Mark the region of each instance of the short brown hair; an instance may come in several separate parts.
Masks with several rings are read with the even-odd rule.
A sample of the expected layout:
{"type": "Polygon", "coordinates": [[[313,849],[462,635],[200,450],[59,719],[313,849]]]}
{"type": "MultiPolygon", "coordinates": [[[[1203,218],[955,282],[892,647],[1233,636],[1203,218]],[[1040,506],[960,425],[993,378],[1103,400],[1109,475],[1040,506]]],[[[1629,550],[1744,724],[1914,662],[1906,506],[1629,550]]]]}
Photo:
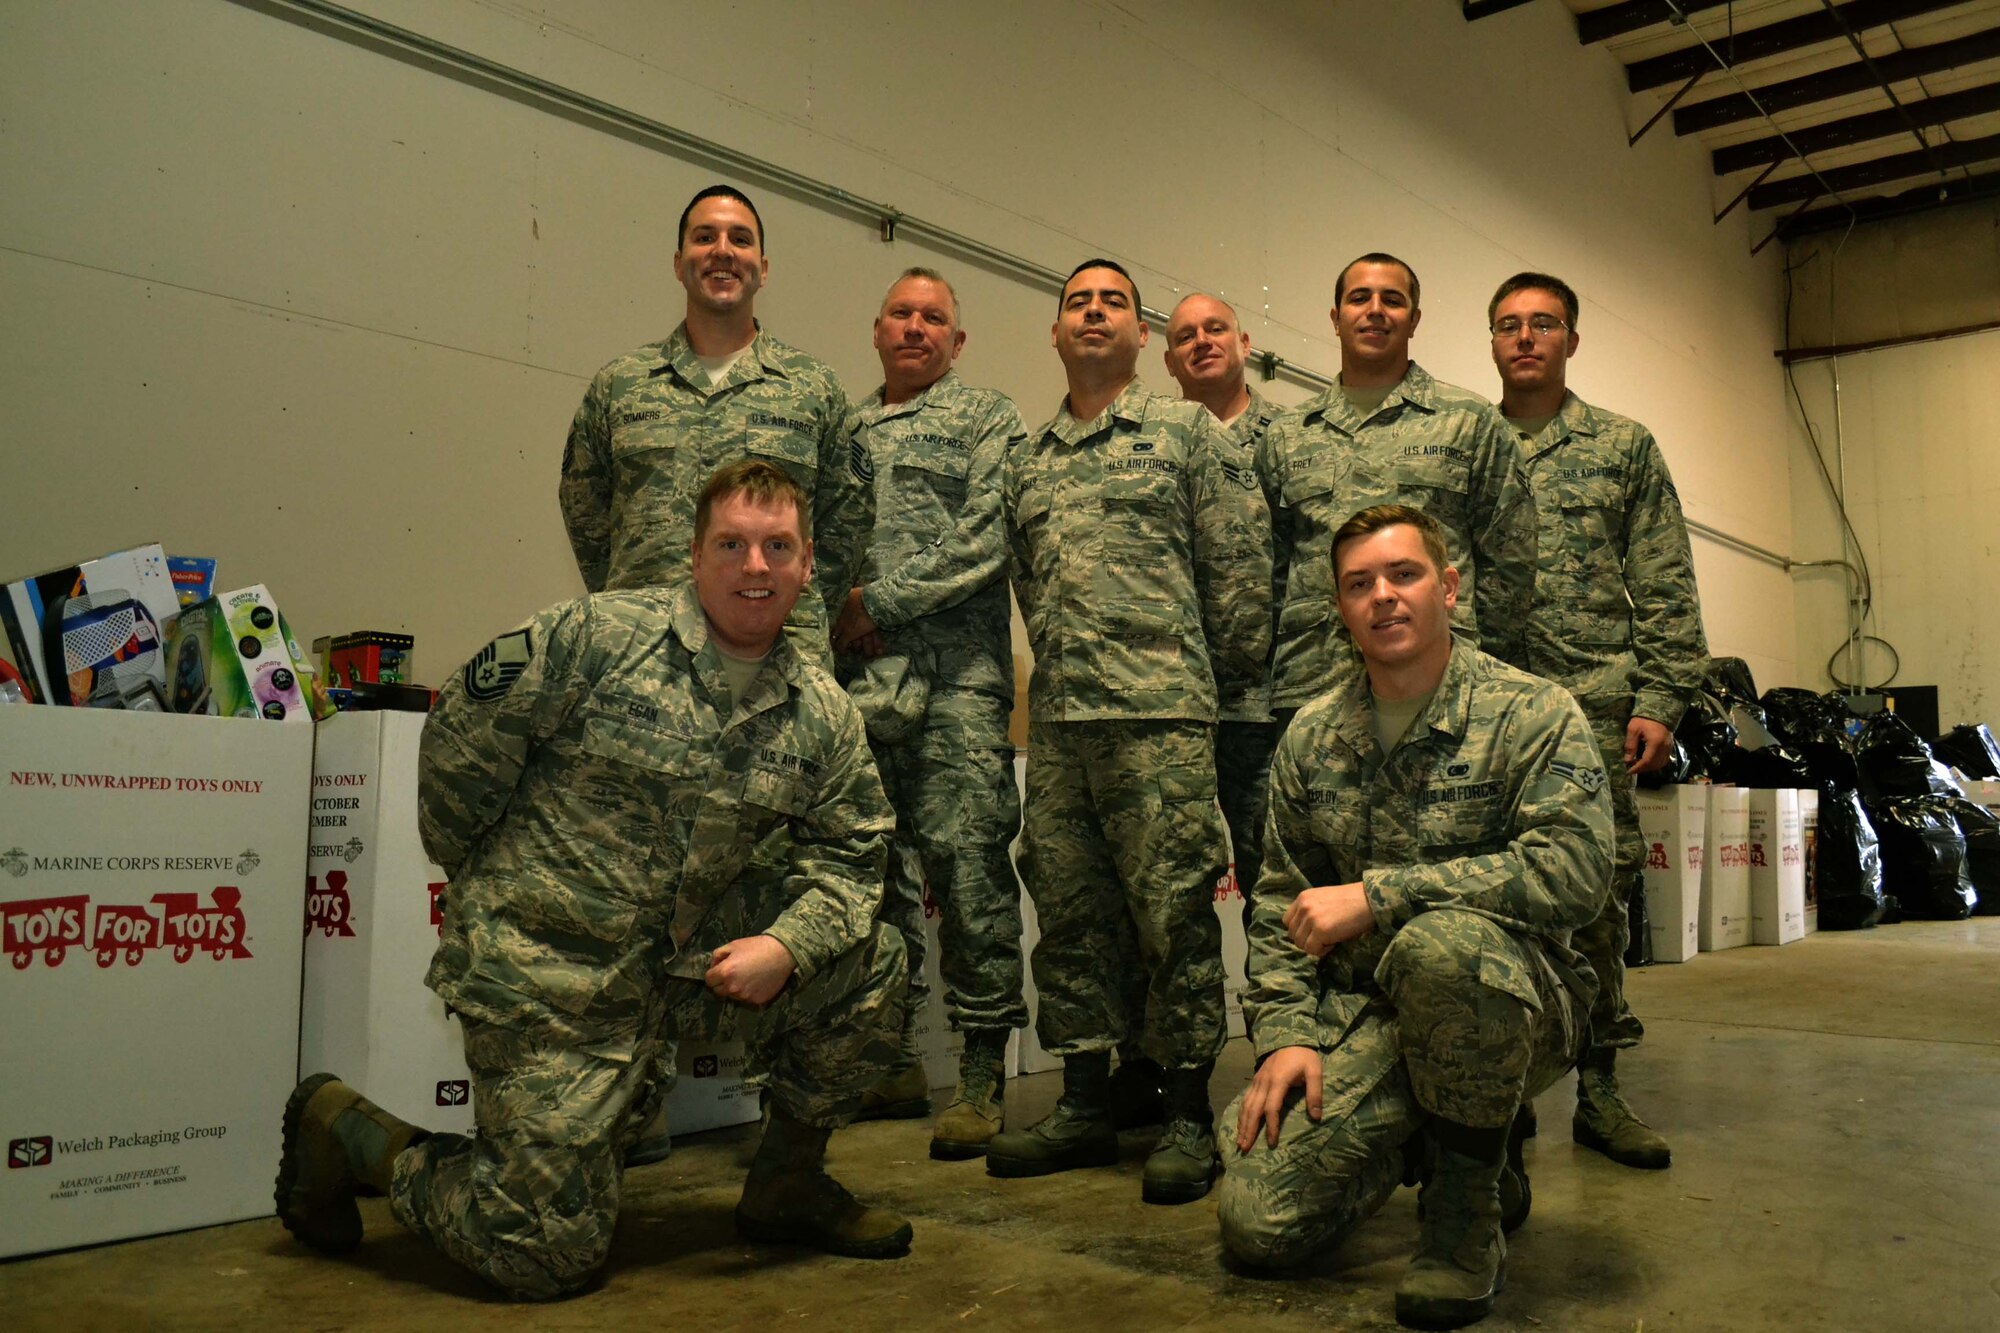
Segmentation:
{"type": "Polygon", "coordinates": [[[1441,574],[1450,565],[1443,530],[1436,520],[1420,509],[1401,504],[1386,504],[1369,507],[1355,513],[1335,531],[1332,541],[1332,559],[1337,583],[1339,574],[1339,551],[1345,543],[1393,526],[1408,525],[1417,529],[1436,573],[1441,574]]]}
{"type": "Polygon", "coordinates": [[[741,495],[761,507],[777,507],[789,503],[795,507],[801,539],[810,540],[810,502],[802,486],[788,473],[776,465],[763,459],[749,458],[727,465],[716,472],[701,491],[695,511],[694,540],[697,545],[705,538],[714,504],[741,495]]]}
{"type": "Polygon", "coordinates": [[[1353,259],[1341,270],[1336,282],[1335,305],[1343,302],[1347,283],[1347,276],[1353,267],[1365,263],[1381,265],[1393,265],[1403,268],[1410,281],[1410,304],[1413,309],[1420,308],[1421,285],[1413,268],[1408,262],[1396,256],[1383,252],[1371,252],[1353,259]]]}
{"type": "Polygon", "coordinates": [[[1501,301],[1522,290],[1540,290],[1554,296],[1562,303],[1570,332],[1576,332],[1578,323],[1579,307],[1577,295],[1569,285],[1553,275],[1529,271],[1516,274],[1502,283],[1489,303],[1488,320],[1491,326],[1501,301]]]}

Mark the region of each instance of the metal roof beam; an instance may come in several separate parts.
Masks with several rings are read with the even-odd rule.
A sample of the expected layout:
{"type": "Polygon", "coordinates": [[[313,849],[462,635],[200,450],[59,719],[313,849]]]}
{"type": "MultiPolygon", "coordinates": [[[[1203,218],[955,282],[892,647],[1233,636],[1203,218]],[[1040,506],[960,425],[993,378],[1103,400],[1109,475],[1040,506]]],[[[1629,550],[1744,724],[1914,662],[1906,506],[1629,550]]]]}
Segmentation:
{"type": "Polygon", "coordinates": [[[1748,205],[1753,209],[1769,208],[1789,203],[1808,201],[1829,190],[1836,192],[1868,188],[1899,180],[1940,172],[1941,168],[1961,167],[2000,159],[2000,133],[1979,138],[1938,145],[1925,150],[1885,156],[1818,173],[1819,179],[1797,177],[1758,186],[1749,191],[1748,205]]]}
{"type": "Polygon", "coordinates": [[[1658,24],[1678,21],[1676,11],[1683,15],[1722,7],[1729,0],[1679,0],[1678,4],[1664,0],[1627,0],[1623,3],[1576,16],[1579,44],[1590,45],[1658,24]]]}
{"type": "MultiPolygon", "coordinates": [[[[1955,5],[1963,0],[1854,0],[1836,7],[1716,38],[1715,46],[1728,68],[1844,37],[1849,30],[1861,31],[1955,5]]],[[[1708,49],[1697,44],[1631,63],[1628,67],[1628,88],[1634,93],[1665,86],[1716,67],[1708,49]]]]}
{"type": "Polygon", "coordinates": [[[1779,226],[1777,234],[1787,241],[1806,235],[1846,227],[1850,221],[1867,222],[1929,211],[1948,206],[2000,195],[2000,173],[1993,173],[1954,182],[1948,185],[1929,183],[1896,194],[1858,201],[1850,208],[1844,205],[1815,209],[1798,214],[1779,226]]]}
{"type": "MultiPolygon", "coordinates": [[[[1743,92],[1704,100],[1678,109],[1673,114],[1676,135],[1685,135],[1757,118],[1762,114],[1805,106],[1824,100],[1882,86],[1875,72],[1858,62],[1752,89],[1756,99],[1743,92]]],[[[1904,50],[1872,61],[1882,80],[1901,81],[2000,56],[2000,27],[1956,39],[1904,50]]]]}
{"type": "Polygon", "coordinates": [[[1776,135],[1716,149],[1712,154],[1714,173],[1719,176],[1765,164],[1779,163],[1794,158],[1794,146],[1799,153],[1814,154],[1905,133],[1908,128],[1903,112],[1918,125],[1935,125],[2000,111],[2000,82],[1904,104],[1900,111],[1894,107],[1789,131],[1790,147],[1785,138],[1776,135]]]}

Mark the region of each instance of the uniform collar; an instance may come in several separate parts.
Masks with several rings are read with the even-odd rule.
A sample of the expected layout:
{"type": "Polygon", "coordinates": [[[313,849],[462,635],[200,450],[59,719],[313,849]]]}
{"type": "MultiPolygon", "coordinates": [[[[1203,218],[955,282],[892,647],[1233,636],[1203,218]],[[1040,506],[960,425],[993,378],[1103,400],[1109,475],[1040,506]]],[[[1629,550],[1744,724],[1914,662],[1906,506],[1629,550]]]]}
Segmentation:
{"type": "Polygon", "coordinates": [[[1304,410],[1307,417],[1318,417],[1350,434],[1365,422],[1399,404],[1408,404],[1428,414],[1437,411],[1438,401],[1435,380],[1413,359],[1402,377],[1378,406],[1365,417],[1349,402],[1341,384],[1337,382],[1308,402],[1304,410]]]}
{"type": "MultiPolygon", "coordinates": [[[[720,649],[715,645],[692,582],[678,585],[669,596],[672,632],[692,658],[696,676],[712,698],[728,699],[728,688],[722,672],[720,649]]],[[[789,692],[801,686],[801,661],[787,632],[781,631],[764,665],[736,710],[746,716],[783,701],[789,692]]]]}
{"type": "Polygon", "coordinates": [[[1533,457],[1538,458],[1560,446],[1573,436],[1593,439],[1600,432],[1601,422],[1598,413],[1572,391],[1567,391],[1557,413],[1536,439],[1524,443],[1524,448],[1530,451],[1533,457]]]}
{"type": "Polygon", "coordinates": [[[774,340],[758,324],[756,335],[720,385],[710,386],[707,371],[689,341],[686,322],[682,321],[661,347],[661,364],[649,373],[655,376],[671,371],[688,386],[706,394],[768,375],[787,377],[786,369],[777,354],[774,340]]]}
{"type": "Polygon", "coordinates": [[[948,370],[944,375],[916,395],[900,403],[891,405],[885,402],[886,384],[879,386],[859,407],[861,419],[871,425],[885,420],[916,413],[936,399],[944,399],[954,392],[958,384],[954,370],[948,370]]]}
{"type": "MultiPolygon", "coordinates": [[[[1423,727],[1425,735],[1437,731],[1462,741],[1470,725],[1473,695],[1478,673],[1478,651],[1454,633],[1446,668],[1423,713],[1411,723],[1411,732],[1423,727]]],[[[1335,688],[1334,715],[1338,734],[1360,755],[1366,756],[1378,753],[1373,722],[1372,695],[1364,661],[1350,640],[1343,641],[1351,667],[1335,688]]]]}
{"type": "Polygon", "coordinates": [[[1087,422],[1077,421],[1069,411],[1067,395],[1050,426],[1050,431],[1066,444],[1074,445],[1098,433],[1114,421],[1137,425],[1144,421],[1149,401],[1153,396],[1136,374],[1123,390],[1098,416],[1087,422]]]}

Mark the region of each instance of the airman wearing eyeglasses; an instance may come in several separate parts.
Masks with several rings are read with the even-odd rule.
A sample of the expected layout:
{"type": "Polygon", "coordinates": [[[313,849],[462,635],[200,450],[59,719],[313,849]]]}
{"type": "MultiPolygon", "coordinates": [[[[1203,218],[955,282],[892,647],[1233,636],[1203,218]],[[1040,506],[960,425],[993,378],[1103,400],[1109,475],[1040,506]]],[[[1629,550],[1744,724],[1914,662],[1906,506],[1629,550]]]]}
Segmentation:
{"type": "Polygon", "coordinates": [[[1579,1067],[1579,1092],[1573,1139],[1627,1166],[1657,1170],[1671,1164],[1669,1144],[1631,1110],[1619,1092],[1614,1070],[1616,1052],[1637,1046],[1644,1028],[1625,1002],[1623,984],[1630,895],[1640,891],[1644,846],[1638,831],[1632,779],[1665,764],[1676,725],[1701,678],[1707,655],[1683,510],[1660,448],[1643,425],[1587,404],[1566,386],[1566,366],[1580,346],[1578,297],[1566,283],[1547,274],[1523,272],[1502,283],[1489,306],[1492,354],[1502,380],[1501,410],[1516,432],[1539,515],[1539,562],[1528,632],[1528,668],[1569,688],[1593,726],[1611,784],[1618,839],[1611,892],[1597,921],[1572,939],[1598,975],[1599,991],[1591,1014],[1592,1051],[1579,1067]]]}

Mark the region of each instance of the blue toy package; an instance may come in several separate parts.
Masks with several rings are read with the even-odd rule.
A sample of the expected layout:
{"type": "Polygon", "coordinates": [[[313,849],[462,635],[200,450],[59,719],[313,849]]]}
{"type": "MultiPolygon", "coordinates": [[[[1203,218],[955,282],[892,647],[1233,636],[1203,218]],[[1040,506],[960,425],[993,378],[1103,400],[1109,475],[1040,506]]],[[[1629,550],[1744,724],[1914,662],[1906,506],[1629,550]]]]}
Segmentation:
{"type": "Polygon", "coordinates": [[[186,608],[206,599],[212,594],[217,563],[215,559],[204,557],[168,556],[165,563],[180,606],[186,608]]]}

